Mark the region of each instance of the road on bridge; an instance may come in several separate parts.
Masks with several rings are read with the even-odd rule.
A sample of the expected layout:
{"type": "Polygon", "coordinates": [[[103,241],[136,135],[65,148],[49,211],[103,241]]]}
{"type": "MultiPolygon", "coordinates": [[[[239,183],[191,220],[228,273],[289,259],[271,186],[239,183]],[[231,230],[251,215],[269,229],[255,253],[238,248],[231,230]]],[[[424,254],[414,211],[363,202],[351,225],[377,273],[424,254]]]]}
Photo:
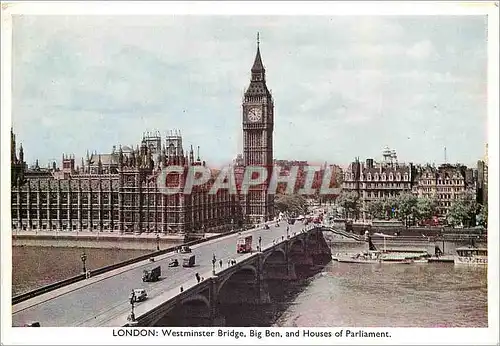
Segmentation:
{"type": "MultiPolygon", "coordinates": [[[[234,234],[221,238],[207,241],[192,247],[192,254],[196,256],[196,266],[191,268],[182,268],[182,254],[172,253],[156,257],[155,262],[143,261],[123,268],[117,269],[30,299],[13,306],[12,326],[22,326],[26,323],[37,321],[44,327],[64,327],[89,326],[94,325],[106,314],[106,321],[130,311],[129,295],[134,288],[145,288],[148,295],[148,300],[166,291],[181,287],[185,282],[190,281],[195,277],[195,273],[203,274],[212,270],[212,260],[214,253],[217,259],[216,265],[219,269],[219,259],[223,259],[223,267],[227,267],[227,259],[238,259],[241,255],[236,253],[236,241],[239,235],[234,234]],[[161,264],[162,275],[160,281],[152,283],[142,282],[142,270],[153,268],[161,264]],[[167,265],[173,257],[179,259],[180,266],[171,268],[167,265]]],[[[277,228],[274,223],[269,223],[270,229],[254,229],[242,232],[242,235],[253,234],[253,248],[257,249],[259,236],[262,238],[262,248],[276,240],[282,241],[282,237],[286,238],[287,226],[291,235],[305,227],[302,222],[297,222],[291,226],[283,220],[277,228]]]]}

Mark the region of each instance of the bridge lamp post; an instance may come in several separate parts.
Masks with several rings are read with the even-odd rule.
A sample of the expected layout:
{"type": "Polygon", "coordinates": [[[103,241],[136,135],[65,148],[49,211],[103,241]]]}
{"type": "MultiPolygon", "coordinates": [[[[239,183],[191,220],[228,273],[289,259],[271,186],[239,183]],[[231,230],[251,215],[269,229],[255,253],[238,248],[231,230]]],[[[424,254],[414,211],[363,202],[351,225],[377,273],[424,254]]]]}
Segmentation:
{"type": "Polygon", "coordinates": [[[135,322],[134,304],[135,302],[135,293],[136,292],[132,291],[132,294],[130,298],[131,309],[130,320],[131,322],[135,322]]]}
{"type": "Polygon", "coordinates": [[[262,238],[259,236],[258,240],[259,244],[259,251],[263,252],[262,251],[261,242],[262,242],[262,238]]]}
{"type": "Polygon", "coordinates": [[[81,258],[83,266],[83,273],[86,273],[86,266],[85,264],[87,259],[87,255],[84,253],[82,253],[81,258]]]}
{"type": "Polygon", "coordinates": [[[157,234],[156,237],[156,248],[158,252],[160,249],[159,243],[160,239],[159,234],[157,234]]]}
{"type": "Polygon", "coordinates": [[[215,268],[216,262],[215,257],[212,261],[212,274],[215,275],[215,268]]]}

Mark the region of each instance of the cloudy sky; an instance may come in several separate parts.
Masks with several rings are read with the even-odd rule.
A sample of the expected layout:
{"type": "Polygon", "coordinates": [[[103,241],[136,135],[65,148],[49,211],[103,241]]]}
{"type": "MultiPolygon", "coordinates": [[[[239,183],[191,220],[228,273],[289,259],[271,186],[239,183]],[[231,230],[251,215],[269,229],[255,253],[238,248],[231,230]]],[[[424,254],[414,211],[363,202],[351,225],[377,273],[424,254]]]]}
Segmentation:
{"type": "Polygon", "coordinates": [[[357,156],[379,158],[385,145],[396,150],[401,161],[442,163],[446,146],[448,161],[472,164],[483,155],[486,141],[487,117],[486,99],[487,25],[485,16],[389,16],[356,17],[352,16],[274,17],[240,16],[108,16],[16,16],[13,28],[13,97],[12,122],[19,141],[23,143],[26,159],[31,164],[37,157],[44,166],[51,159],[60,159],[62,153],[74,153],[78,160],[87,151],[110,152],[114,144],[139,144],[143,131],[180,129],[186,145],[201,145],[201,156],[212,165],[227,163],[241,150],[242,95],[250,80],[250,70],[256,53],[256,32],[260,31],[262,59],[266,68],[268,86],[272,91],[275,101],[274,157],[345,164],[357,156]]]}

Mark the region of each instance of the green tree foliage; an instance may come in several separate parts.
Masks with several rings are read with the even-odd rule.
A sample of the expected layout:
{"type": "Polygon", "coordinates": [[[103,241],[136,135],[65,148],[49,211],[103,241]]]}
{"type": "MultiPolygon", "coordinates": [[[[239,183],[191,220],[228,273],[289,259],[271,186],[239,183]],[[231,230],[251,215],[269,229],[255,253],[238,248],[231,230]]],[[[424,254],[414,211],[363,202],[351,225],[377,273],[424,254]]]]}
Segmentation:
{"type": "Polygon", "coordinates": [[[410,193],[400,193],[395,199],[398,219],[404,222],[405,226],[408,226],[410,219],[414,218],[417,213],[417,205],[418,197],[410,193]]]}
{"type": "Polygon", "coordinates": [[[307,201],[303,196],[296,194],[291,195],[287,194],[284,194],[275,196],[275,208],[280,212],[286,212],[292,214],[299,215],[307,213],[307,201]]]}
{"type": "Polygon", "coordinates": [[[416,221],[422,221],[431,219],[432,217],[436,215],[437,209],[437,202],[435,199],[427,198],[418,198],[416,208],[416,213],[414,216],[416,221]]]}
{"type": "Polygon", "coordinates": [[[368,203],[365,211],[374,218],[379,219],[392,219],[397,217],[400,220],[408,224],[412,221],[418,221],[432,218],[436,213],[437,203],[434,199],[420,198],[410,193],[404,193],[397,196],[374,200],[368,203]]]}
{"type": "Polygon", "coordinates": [[[380,219],[385,217],[384,212],[384,208],[383,203],[381,200],[377,199],[378,200],[373,200],[367,203],[367,204],[364,211],[368,214],[373,218],[380,219]]]}
{"type": "Polygon", "coordinates": [[[477,214],[479,210],[479,206],[475,199],[474,194],[466,193],[459,198],[454,201],[448,211],[447,219],[450,224],[454,226],[462,225],[468,227],[475,226],[475,219],[477,214]]]}
{"type": "Polygon", "coordinates": [[[486,204],[480,206],[480,210],[478,215],[477,216],[477,221],[478,225],[482,226],[485,228],[487,228],[488,220],[488,205],[486,204]]]}
{"type": "Polygon", "coordinates": [[[340,196],[338,197],[337,201],[338,205],[342,207],[346,212],[346,214],[347,218],[352,217],[353,217],[357,219],[359,213],[360,207],[359,197],[356,192],[342,192],[340,196]]]}

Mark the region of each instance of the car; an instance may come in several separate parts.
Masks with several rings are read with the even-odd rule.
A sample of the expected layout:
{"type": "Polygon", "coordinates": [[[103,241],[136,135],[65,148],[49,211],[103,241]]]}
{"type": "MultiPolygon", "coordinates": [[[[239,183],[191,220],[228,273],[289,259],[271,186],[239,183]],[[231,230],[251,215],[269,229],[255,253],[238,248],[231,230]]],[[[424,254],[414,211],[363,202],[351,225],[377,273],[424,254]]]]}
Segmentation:
{"type": "Polygon", "coordinates": [[[168,266],[171,267],[175,267],[179,266],[179,263],[177,259],[173,259],[173,261],[172,259],[168,266]]]}
{"type": "Polygon", "coordinates": [[[181,246],[180,251],[180,253],[191,253],[191,248],[187,246],[181,246]]]}
{"type": "Polygon", "coordinates": [[[143,301],[147,299],[147,293],[145,289],[141,288],[136,288],[138,289],[133,289],[133,293],[131,294],[129,298],[135,302],[138,302],[143,301]]]}
{"type": "Polygon", "coordinates": [[[32,322],[24,324],[24,327],[39,327],[41,326],[40,323],[41,322],[35,321],[32,322]]]}

